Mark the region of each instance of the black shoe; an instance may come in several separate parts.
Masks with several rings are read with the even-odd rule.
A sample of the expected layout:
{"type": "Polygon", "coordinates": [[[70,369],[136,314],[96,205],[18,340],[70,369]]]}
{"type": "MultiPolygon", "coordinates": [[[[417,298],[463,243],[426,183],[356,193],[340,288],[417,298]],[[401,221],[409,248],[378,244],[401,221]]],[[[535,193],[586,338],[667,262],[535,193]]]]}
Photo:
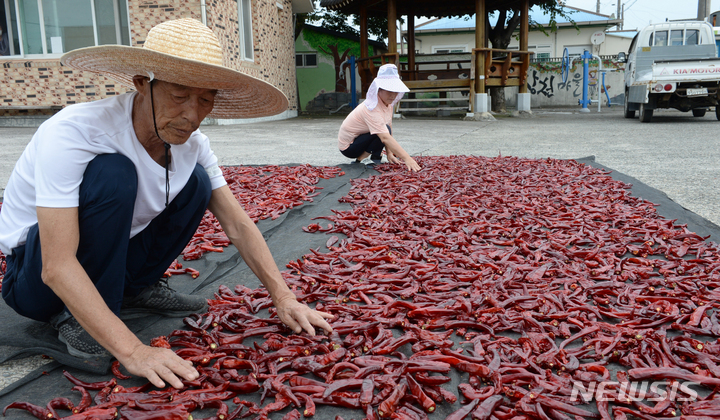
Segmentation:
{"type": "Polygon", "coordinates": [[[51,322],[55,328],[59,330],[58,339],[67,346],[68,353],[73,356],[86,359],[101,357],[109,357],[112,355],[96,341],[90,334],[86,332],[74,317],[71,316],[58,324],[51,322]]]}
{"type": "Polygon", "coordinates": [[[197,313],[202,313],[206,311],[208,307],[206,298],[179,293],[168,286],[167,279],[163,278],[153,285],[148,287],[136,297],[127,297],[123,299],[122,307],[120,315],[121,319],[132,319],[150,313],[158,314],[168,317],[185,317],[197,313]]]}

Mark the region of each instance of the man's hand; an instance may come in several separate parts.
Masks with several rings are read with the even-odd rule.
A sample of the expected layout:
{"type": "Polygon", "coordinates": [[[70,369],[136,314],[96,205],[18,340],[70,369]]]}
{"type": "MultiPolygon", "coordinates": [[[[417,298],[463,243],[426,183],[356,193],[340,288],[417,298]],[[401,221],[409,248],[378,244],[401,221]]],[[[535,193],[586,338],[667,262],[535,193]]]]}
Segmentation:
{"type": "Polygon", "coordinates": [[[124,360],[119,360],[129,373],[147,378],[150,382],[158,388],[165,388],[165,381],[175,388],[182,389],[183,385],[179,377],[189,381],[197,379],[199,374],[190,361],[185,360],[176,355],[171,349],[151,347],[144,345],[139,345],[129,357],[124,360]]]}
{"type": "Polygon", "coordinates": [[[316,335],[313,325],[322,329],[327,333],[332,332],[332,327],[324,320],[335,318],[331,314],[314,310],[304,304],[300,303],[293,297],[288,297],[276,303],[275,305],[280,320],[297,334],[301,333],[303,329],[312,336],[316,335]]]}

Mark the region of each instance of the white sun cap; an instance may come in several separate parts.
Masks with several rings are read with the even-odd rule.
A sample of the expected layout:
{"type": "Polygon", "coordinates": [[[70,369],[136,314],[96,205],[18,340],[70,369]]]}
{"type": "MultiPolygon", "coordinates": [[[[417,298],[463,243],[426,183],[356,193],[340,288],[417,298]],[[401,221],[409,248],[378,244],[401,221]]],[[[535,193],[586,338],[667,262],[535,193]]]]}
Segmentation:
{"type": "Polygon", "coordinates": [[[378,99],[377,94],[379,89],[400,93],[395,99],[392,104],[393,106],[402,99],[404,93],[409,92],[409,88],[403,83],[398,73],[397,67],[393,64],[385,64],[378,69],[378,73],[367,92],[365,103],[367,108],[372,111],[377,105],[378,99]]]}

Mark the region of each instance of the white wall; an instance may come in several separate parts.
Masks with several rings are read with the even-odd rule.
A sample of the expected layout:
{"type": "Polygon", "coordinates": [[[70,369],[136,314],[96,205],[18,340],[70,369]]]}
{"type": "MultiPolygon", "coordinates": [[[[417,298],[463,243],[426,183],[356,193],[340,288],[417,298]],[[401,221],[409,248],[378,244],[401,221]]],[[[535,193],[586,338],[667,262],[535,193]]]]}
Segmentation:
{"type": "MultiPolygon", "coordinates": [[[[531,107],[579,106],[578,100],[582,99],[583,85],[583,69],[582,62],[578,62],[571,70],[566,83],[563,83],[559,68],[545,69],[533,66],[528,73],[528,91],[531,95],[531,107]]],[[[614,98],[624,93],[624,68],[611,72],[606,72],[605,79],[605,86],[610,97],[613,102],[621,102],[614,98]]],[[[597,100],[598,80],[602,83],[602,75],[598,79],[597,64],[589,66],[589,99],[597,100]]],[[[518,87],[505,89],[506,99],[506,106],[511,107],[516,107],[518,87]]],[[[602,107],[607,106],[607,97],[603,92],[602,97],[602,107]]],[[[598,104],[589,104],[589,108],[596,109],[598,104]]]]}
{"type": "MultiPolygon", "coordinates": [[[[549,36],[539,31],[530,31],[528,38],[529,50],[538,53],[548,53],[550,57],[561,57],[565,47],[573,47],[581,53],[584,48],[593,48],[590,39],[593,33],[603,29],[598,27],[582,27],[579,31],[571,27],[560,27],[556,33],[549,33],[549,36]]],[[[475,46],[475,36],[474,31],[443,33],[416,31],[416,49],[422,54],[430,54],[434,52],[433,47],[444,46],[466,46],[466,52],[470,52],[475,46]]],[[[600,55],[616,55],[621,51],[627,52],[631,39],[611,36],[606,36],[605,41],[598,49],[597,45],[591,52],[600,55]]],[[[520,42],[513,37],[508,47],[510,49],[517,49],[520,42]]]]}
{"type": "Polygon", "coordinates": [[[623,52],[627,53],[633,38],[622,37],[607,35],[604,42],[601,46],[601,51],[600,55],[617,55],[618,52],[623,52]]]}

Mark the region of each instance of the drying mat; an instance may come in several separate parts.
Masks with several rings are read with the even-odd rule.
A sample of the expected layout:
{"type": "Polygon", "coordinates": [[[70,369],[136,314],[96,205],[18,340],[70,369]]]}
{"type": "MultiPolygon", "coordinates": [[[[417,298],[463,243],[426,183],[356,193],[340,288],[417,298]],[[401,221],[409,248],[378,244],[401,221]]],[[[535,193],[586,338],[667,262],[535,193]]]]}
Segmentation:
{"type": "MultiPolygon", "coordinates": [[[[346,176],[324,181],[319,185],[325,188],[315,201],[293,209],[274,222],[262,221],[259,225],[280,268],[287,263],[307,253],[308,248],[324,248],[327,236],[302,232],[301,227],[314,223],[311,218],[331,214],[331,209],[339,209],[344,206],[336,201],[349,191],[351,178],[365,177],[374,173],[359,165],[343,165],[346,176]]],[[[200,284],[197,280],[191,283],[198,294],[209,297],[215,292],[220,284],[232,285],[240,283],[252,288],[259,286],[259,282],[230,247],[225,253],[206,255],[203,260],[187,264],[201,271],[200,284]]],[[[633,196],[640,197],[659,205],[657,213],[669,219],[677,219],[679,223],[686,223],[689,229],[703,236],[713,235],[711,239],[717,241],[720,236],[719,227],[674,203],[661,192],[648,187],[634,179],[615,172],[610,175],[616,179],[633,185],[633,196]]],[[[0,405],[4,406],[13,401],[26,401],[42,404],[57,396],[65,396],[78,399],[70,390],[71,386],[62,376],[59,368],[45,375],[36,374],[38,378],[0,398],[0,405]]],[[[153,337],[167,334],[174,329],[182,328],[181,320],[147,319],[147,324],[137,330],[138,336],[146,342],[153,337]]],[[[358,411],[318,406],[317,419],[333,419],[337,414],[349,418],[360,416],[358,411]]],[[[94,381],[107,379],[109,377],[82,373],[75,369],[68,369],[82,380],[94,381]]],[[[432,417],[446,415],[460,407],[457,403],[452,405],[446,404],[438,406],[438,412],[432,417]]],[[[609,169],[594,162],[594,157],[577,160],[597,168],[609,169]]],[[[460,378],[453,375],[453,381],[446,385],[447,389],[455,390],[460,378]]],[[[145,383],[142,379],[122,382],[126,387],[145,383]]],[[[243,395],[244,399],[255,400],[257,395],[243,395]]],[[[184,291],[178,284],[173,285],[184,291]]]]}

